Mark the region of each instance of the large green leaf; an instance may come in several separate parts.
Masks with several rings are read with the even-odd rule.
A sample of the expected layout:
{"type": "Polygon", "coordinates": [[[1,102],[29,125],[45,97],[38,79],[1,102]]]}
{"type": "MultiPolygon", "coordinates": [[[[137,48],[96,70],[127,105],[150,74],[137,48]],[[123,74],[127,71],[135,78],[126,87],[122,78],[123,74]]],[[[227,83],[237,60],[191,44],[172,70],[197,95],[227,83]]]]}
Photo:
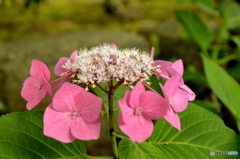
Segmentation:
{"type": "Polygon", "coordinates": [[[208,82],[210,86],[213,91],[217,96],[224,104],[230,111],[239,122],[240,120],[240,86],[234,78],[227,74],[227,72],[217,64],[209,59],[203,55],[202,56],[203,61],[204,65],[204,68],[208,82]]]}
{"type": "Polygon", "coordinates": [[[192,103],[190,103],[187,109],[183,112],[179,113],[181,124],[182,129],[183,130],[179,131],[170,125],[165,119],[161,119],[156,122],[153,134],[146,142],[142,143],[136,143],[126,139],[122,140],[119,145],[119,150],[120,158],[129,159],[135,158],[140,159],[155,159],[164,158],[168,159],[183,158],[183,159],[188,158],[195,159],[204,158],[232,158],[237,156],[232,156],[220,155],[210,156],[210,151],[238,151],[239,153],[240,147],[239,148],[240,143],[239,138],[235,132],[224,125],[223,121],[216,115],[211,112],[192,103]]]}
{"type": "Polygon", "coordinates": [[[205,51],[209,45],[212,41],[213,39],[213,35],[208,29],[206,26],[199,17],[195,14],[191,12],[181,10],[177,10],[176,12],[175,10],[176,17],[179,22],[181,22],[185,29],[200,47],[201,49],[205,51]]]}
{"type": "Polygon", "coordinates": [[[159,157],[164,155],[160,150],[151,144],[146,142],[142,143],[133,142],[128,139],[122,139],[120,143],[119,144],[119,150],[120,158],[123,159],[159,159],[159,157]]]}
{"type": "Polygon", "coordinates": [[[43,113],[42,111],[29,111],[25,112],[10,114],[0,117],[0,159],[10,159],[8,158],[16,159],[48,159],[68,157],[78,156],[78,158],[87,158],[86,151],[83,142],[79,140],[68,144],[62,143],[51,138],[44,136],[43,133],[42,123],[43,113]]]}

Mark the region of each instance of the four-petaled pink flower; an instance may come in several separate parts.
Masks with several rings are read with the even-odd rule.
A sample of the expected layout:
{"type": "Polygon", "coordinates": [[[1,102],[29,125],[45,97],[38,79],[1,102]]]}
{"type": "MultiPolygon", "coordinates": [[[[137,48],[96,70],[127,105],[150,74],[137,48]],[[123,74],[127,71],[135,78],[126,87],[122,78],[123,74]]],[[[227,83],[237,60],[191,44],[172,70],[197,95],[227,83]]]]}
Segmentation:
{"type": "Polygon", "coordinates": [[[21,93],[21,96],[28,102],[26,106],[27,109],[30,110],[42,101],[42,100],[45,96],[47,93],[51,98],[52,96],[52,92],[50,84],[46,81],[49,81],[50,79],[50,72],[46,65],[45,64],[41,62],[36,60],[32,60],[32,64],[30,69],[30,73],[31,77],[29,77],[24,81],[23,86],[21,93]]]}
{"type": "Polygon", "coordinates": [[[157,93],[152,91],[145,91],[145,89],[142,83],[143,82],[138,82],[132,91],[133,92],[126,91],[125,96],[123,99],[119,100],[119,104],[121,108],[122,111],[119,116],[118,121],[120,129],[128,136],[129,136],[132,141],[143,142],[152,134],[153,128],[154,126],[152,120],[156,120],[162,118],[166,113],[169,108],[169,106],[166,100],[157,93]]]}
{"type": "Polygon", "coordinates": [[[181,83],[181,79],[180,75],[177,74],[173,76],[168,80],[167,81],[163,87],[161,83],[160,86],[161,87],[165,97],[168,100],[170,107],[167,113],[164,117],[171,125],[179,130],[181,130],[181,126],[179,117],[177,114],[177,112],[181,112],[185,110],[188,105],[188,96],[186,92],[179,88],[179,86],[181,83]]]}
{"type": "Polygon", "coordinates": [[[184,80],[182,78],[184,70],[183,63],[181,59],[179,59],[173,63],[166,61],[160,60],[156,60],[154,61],[154,65],[161,65],[161,73],[157,75],[157,76],[161,77],[166,80],[168,80],[168,79],[176,74],[177,74],[181,77],[180,79],[180,83],[179,87],[184,91],[187,93],[189,102],[194,100],[196,96],[194,92],[186,85],[184,84],[184,80]]]}
{"type": "Polygon", "coordinates": [[[100,128],[101,124],[100,121],[100,117],[99,117],[102,105],[102,99],[98,97],[93,94],[86,91],[82,88],[75,84],[70,84],[72,83],[65,82],[56,93],[54,96],[53,101],[46,109],[44,116],[44,135],[48,136],[65,143],[73,142],[76,139],[85,140],[89,140],[98,139],[100,135],[100,128]]]}

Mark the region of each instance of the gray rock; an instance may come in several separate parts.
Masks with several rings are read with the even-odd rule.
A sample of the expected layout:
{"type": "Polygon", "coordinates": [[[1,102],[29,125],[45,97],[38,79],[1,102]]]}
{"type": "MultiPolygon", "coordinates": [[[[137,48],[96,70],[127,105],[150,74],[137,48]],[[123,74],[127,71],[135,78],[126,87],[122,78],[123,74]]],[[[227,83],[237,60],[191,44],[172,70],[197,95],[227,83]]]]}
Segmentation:
{"type": "MultiPolygon", "coordinates": [[[[150,47],[147,41],[143,37],[128,32],[122,31],[118,31],[98,30],[96,31],[84,31],[60,34],[56,35],[49,36],[33,37],[21,39],[15,41],[4,43],[0,43],[0,102],[4,104],[7,108],[7,112],[16,112],[20,111],[25,110],[26,101],[22,98],[20,94],[23,83],[26,78],[29,77],[29,71],[32,59],[35,59],[44,62],[49,68],[52,74],[51,81],[57,78],[53,71],[54,66],[60,57],[69,57],[72,52],[81,48],[96,46],[103,43],[115,43],[118,47],[123,48],[132,48],[134,47],[142,51],[146,51],[150,52],[150,47]]],[[[40,105],[35,108],[37,109],[42,109],[50,103],[50,99],[45,99],[40,105]]]]}

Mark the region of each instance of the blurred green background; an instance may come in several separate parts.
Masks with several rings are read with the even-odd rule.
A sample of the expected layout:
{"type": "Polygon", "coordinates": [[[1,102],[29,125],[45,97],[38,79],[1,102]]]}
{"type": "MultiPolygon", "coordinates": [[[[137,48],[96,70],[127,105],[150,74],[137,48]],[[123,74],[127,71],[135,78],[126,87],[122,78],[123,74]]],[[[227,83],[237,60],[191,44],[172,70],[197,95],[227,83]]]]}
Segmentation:
{"type": "Polygon", "coordinates": [[[65,0],[60,1],[54,0],[0,0],[0,24],[1,28],[0,33],[0,41],[7,41],[33,35],[47,35],[56,34],[61,32],[65,32],[82,30],[105,29],[121,29],[136,33],[141,33],[150,28],[155,27],[158,23],[169,19],[174,18],[174,10],[177,8],[184,8],[194,10],[198,8],[194,5],[189,4],[185,5],[180,5],[174,0],[165,1],[151,0],[84,0],[73,0],[69,1],[65,0]]]}
{"type": "MultiPolygon", "coordinates": [[[[104,43],[116,43],[120,48],[131,47],[135,47],[143,51],[150,52],[151,46],[155,46],[155,59],[174,61],[182,58],[185,68],[184,78],[186,84],[197,94],[195,102],[222,117],[227,126],[238,132],[236,121],[229,110],[208,84],[200,54],[204,54],[221,67],[239,83],[240,79],[240,4],[239,0],[0,0],[0,110],[1,114],[21,111],[25,110],[25,106],[26,102],[21,98],[20,93],[23,81],[29,76],[29,67],[33,58],[46,63],[49,67],[52,73],[54,66],[60,57],[67,57],[75,50],[86,47],[88,48],[94,46],[104,43]]],[[[103,155],[109,153],[108,149],[101,149],[98,147],[106,147],[100,143],[93,141],[95,148],[91,148],[91,144],[86,144],[93,150],[91,155],[103,155]]],[[[51,99],[46,99],[34,110],[43,110],[49,103],[51,99]]],[[[57,76],[52,75],[52,81],[57,76]]],[[[107,140],[103,137],[102,141],[107,140]]]]}

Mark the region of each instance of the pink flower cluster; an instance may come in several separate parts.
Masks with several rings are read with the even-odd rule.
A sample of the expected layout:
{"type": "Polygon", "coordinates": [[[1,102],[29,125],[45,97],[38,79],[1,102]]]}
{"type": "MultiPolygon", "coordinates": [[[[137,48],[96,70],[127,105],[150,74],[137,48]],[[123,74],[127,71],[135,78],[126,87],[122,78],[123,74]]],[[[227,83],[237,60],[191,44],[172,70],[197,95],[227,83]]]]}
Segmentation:
{"type": "MultiPolygon", "coordinates": [[[[26,109],[30,110],[40,103],[47,93],[52,99],[52,103],[46,108],[43,121],[44,125],[43,131],[45,135],[65,143],[72,142],[77,139],[84,140],[89,140],[98,139],[100,135],[101,124],[100,119],[100,114],[102,107],[102,99],[93,94],[76,84],[69,83],[71,77],[73,77],[81,71],[80,69],[66,69],[62,66],[67,63],[74,63],[78,57],[78,52],[76,51],[72,53],[70,58],[62,57],[57,63],[54,70],[56,75],[61,76],[60,78],[52,82],[48,83],[50,79],[50,72],[45,64],[37,60],[33,60],[30,70],[30,76],[25,81],[21,93],[22,97],[27,101],[26,109]],[[56,93],[52,96],[52,89],[57,89],[56,93]]],[[[118,119],[118,123],[120,128],[132,141],[143,142],[152,134],[154,127],[152,120],[157,120],[163,117],[174,127],[179,130],[181,130],[180,120],[177,113],[185,110],[189,101],[195,100],[195,93],[185,85],[182,77],[183,73],[183,65],[182,60],[178,60],[173,63],[159,60],[152,61],[153,68],[159,68],[160,70],[151,73],[159,78],[163,78],[167,82],[163,85],[159,82],[159,86],[162,90],[164,97],[159,94],[150,87],[147,82],[147,79],[138,81],[131,91],[127,90],[123,99],[119,99],[118,103],[121,109],[118,119]],[[150,89],[145,90],[145,86],[150,89]]],[[[116,46],[112,44],[111,47],[116,50],[116,46]]],[[[153,51],[150,58],[153,58],[153,51]]],[[[134,72],[130,75],[134,76],[134,72]]],[[[110,58],[114,56],[112,54],[110,58]]]]}

